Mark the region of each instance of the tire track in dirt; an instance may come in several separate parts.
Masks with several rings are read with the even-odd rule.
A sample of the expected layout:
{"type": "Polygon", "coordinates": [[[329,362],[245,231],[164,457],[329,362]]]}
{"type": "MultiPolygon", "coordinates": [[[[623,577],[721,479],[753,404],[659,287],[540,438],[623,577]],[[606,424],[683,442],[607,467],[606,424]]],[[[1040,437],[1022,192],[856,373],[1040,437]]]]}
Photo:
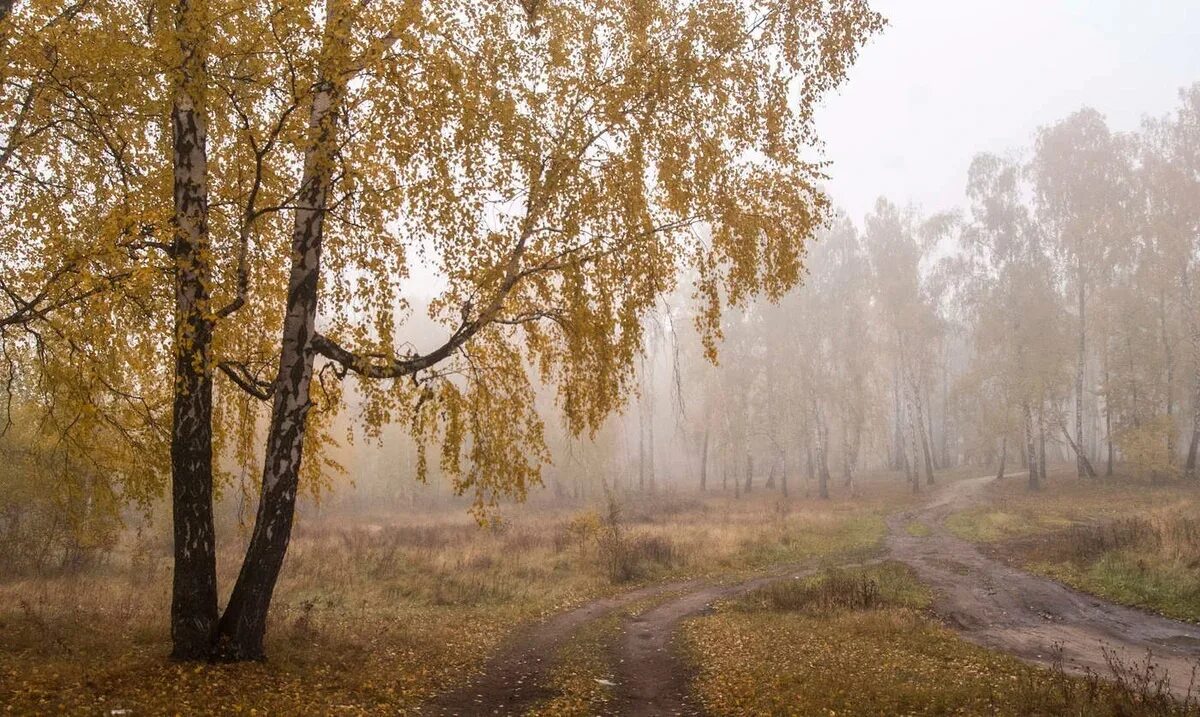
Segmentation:
{"type": "Polygon", "coordinates": [[[993,477],[954,482],[938,490],[926,505],[890,517],[887,545],[892,558],[909,564],[934,594],[934,611],[967,640],[1043,665],[1052,664],[1058,646],[1064,669],[1078,673],[1091,669],[1103,677],[1111,674],[1105,652],[1109,651],[1127,665],[1151,663],[1169,678],[1171,691],[1181,696],[1192,688],[1193,669],[1200,661],[1200,627],[1119,605],[1074,590],[1052,580],[1010,567],[983,554],[976,546],[949,533],[943,525],[948,515],[980,502],[980,494],[993,477]],[[930,528],[930,535],[919,537],[908,534],[906,525],[916,520],[930,528]]]}
{"type": "Polygon", "coordinates": [[[680,581],[651,585],[608,597],[590,601],[576,608],[557,614],[524,629],[507,639],[504,647],[486,662],[480,674],[463,686],[440,695],[424,708],[420,714],[441,717],[465,717],[469,715],[517,715],[530,708],[538,701],[554,696],[553,690],[548,686],[550,670],[554,667],[556,653],[580,627],[625,606],[673,591],[688,591],[701,585],[700,581],[680,581]]]}
{"type": "Polygon", "coordinates": [[[682,621],[709,612],[713,603],[737,597],[772,582],[811,573],[812,569],[803,571],[779,571],[773,574],[731,585],[710,584],[669,600],[625,621],[614,658],[614,665],[617,685],[612,703],[618,714],[634,717],[648,717],[660,715],[699,715],[704,713],[690,698],[691,671],[674,646],[673,639],[682,621]]]}

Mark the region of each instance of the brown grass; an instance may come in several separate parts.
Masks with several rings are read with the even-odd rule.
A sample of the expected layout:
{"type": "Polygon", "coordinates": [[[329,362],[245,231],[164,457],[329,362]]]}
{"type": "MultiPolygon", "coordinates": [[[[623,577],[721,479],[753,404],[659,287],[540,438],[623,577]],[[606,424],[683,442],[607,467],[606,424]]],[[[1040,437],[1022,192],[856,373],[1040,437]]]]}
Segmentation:
{"type": "MultiPolygon", "coordinates": [[[[864,498],[782,499],[778,492],[762,490],[736,501],[731,495],[680,493],[620,497],[619,548],[603,543],[607,504],[570,503],[511,507],[497,528],[480,528],[458,509],[367,517],[312,510],[298,524],[272,608],[265,665],[191,666],[168,663],[169,539],[162,525],[123,535],[119,547],[95,570],[75,574],[33,575],[0,582],[0,705],[14,713],[92,714],[127,708],[135,713],[236,714],[254,711],[282,714],[392,714],[409,712],[428,697],[465,680],[518,625],[632,584],[684,576],[745,574],[773,564],[855,551],[866,555],[879,544],[886,510],[909,499],[903,483],[890,479],[863,483],[864,498]]],[[[230,586],[245,535],[226,523],[220,533],[227,538],[218,557],[222,586],[230,586]]]]}

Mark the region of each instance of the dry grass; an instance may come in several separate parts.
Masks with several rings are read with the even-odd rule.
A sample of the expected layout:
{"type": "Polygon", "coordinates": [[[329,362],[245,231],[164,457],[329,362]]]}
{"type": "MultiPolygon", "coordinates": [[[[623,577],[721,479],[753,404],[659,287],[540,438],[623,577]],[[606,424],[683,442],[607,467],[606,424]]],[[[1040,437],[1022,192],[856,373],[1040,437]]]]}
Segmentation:
{"type": "MultiPolygon", "coordinates": [[[[427,698],[466,679],[514,628],[533,619],[634,584],[676,577],[749,573],[770,565],[875,550],[884,532],[883,514],[909,500],[903,483],[863,481],[864,498],[783,500],[777,492],[763,490],[737,501],[728,495],[666,494],[625,498],[620,519],[621,550],[632,570],[615,572],[601,536],[607,507],[602,504],[512,507],[498,529],[480,529],[459,511],[357,518],[333,514],[306,517],[298,526],[273,604],[265,664],[225,666],[174,665],[168,662],[169,543],[162,532],[129,537],[100,569],[85,574],[15,579],[0,585],[0,704],[11,713],[94,714],[129,708],[135,714],[242,714],[392,714],[409,712],[427,698]]],[[[239,546],[229,544],[219,556],[223,586],[232,584],[239,546]]]]}

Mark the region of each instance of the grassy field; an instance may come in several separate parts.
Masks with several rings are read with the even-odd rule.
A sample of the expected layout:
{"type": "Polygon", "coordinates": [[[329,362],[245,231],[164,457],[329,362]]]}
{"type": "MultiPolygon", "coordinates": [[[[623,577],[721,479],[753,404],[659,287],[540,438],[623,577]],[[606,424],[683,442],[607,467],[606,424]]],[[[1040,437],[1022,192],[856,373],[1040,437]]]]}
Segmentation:
{"type": "Polygon", "coordinates": [[[995,555],[1085,591],[1114,601],[1159,612],[1178,619],[1200,621],[1200,487],[1183,481],[1156,485],[1140,483],[1123,476],[1097,480],[1077,479],[1071,470],[1054,472],[1042,491],[1031,495],[1020,477],[990,484],[988,504],[950,516],[946,526],[960,537],[986,544],[995,555]]]}
{"type": "MultiPolygon", "coordinates": [[[[727,577],[752,573],[772,565],[869,554],[879,546],[887,512],[911,500],[900,480],[869,481],[862,497],[819,501],[761,489],[739,499],[720,492],[622,497],[616,517],[604,500],[589,504],[512,507],[498,528],[481,529],[459,511],[366,518],[331,514],[303,520],[296,531],[272,610],[267,663],[211,667],[168,663],[169,542],[131,538],[100,568],[87,574],[13,579],[0,585],[0,706],[10,713],[92,714],[128,709],[134,714],[392,714],[409,711],[429,697],[464,680],[519,625],[595,597],[653,581],[702,575],[727,577]]],[[[545,714],[565,714],[597,698],[593,643],[604,638],[601,624],[578,636],[579,646],[558,671],[564,698],[544,706],[545,714]]],[[[237,545],[218,555],[224,587],[233,583],[237,545]]]]}

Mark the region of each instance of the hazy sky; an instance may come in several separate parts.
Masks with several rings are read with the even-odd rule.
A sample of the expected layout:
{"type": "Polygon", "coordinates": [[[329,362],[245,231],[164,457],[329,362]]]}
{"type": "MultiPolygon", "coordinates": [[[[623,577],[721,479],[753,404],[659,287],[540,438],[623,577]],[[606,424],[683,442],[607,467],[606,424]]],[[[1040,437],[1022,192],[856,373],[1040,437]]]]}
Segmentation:
{"type": "Polygon", "coordinates": [[[826,143],[825,157],[833,162],[830,189],[835,201],[859,221],[881,193],[900,203],[913,201],[930,211],[961,205],[969,160],[978,151],[1002,152],[1028,145],[1036,130],[1088,104],[1103,112],[1114,129],[1135,129],[1144,114],[1161,115],[1176,105],[1178,88],[1200,81],[1200,0],[874,0],[873,6],[888,17],[890,25],[865,48],[848,81],[817,115],[818,127],[826,143]]]}

